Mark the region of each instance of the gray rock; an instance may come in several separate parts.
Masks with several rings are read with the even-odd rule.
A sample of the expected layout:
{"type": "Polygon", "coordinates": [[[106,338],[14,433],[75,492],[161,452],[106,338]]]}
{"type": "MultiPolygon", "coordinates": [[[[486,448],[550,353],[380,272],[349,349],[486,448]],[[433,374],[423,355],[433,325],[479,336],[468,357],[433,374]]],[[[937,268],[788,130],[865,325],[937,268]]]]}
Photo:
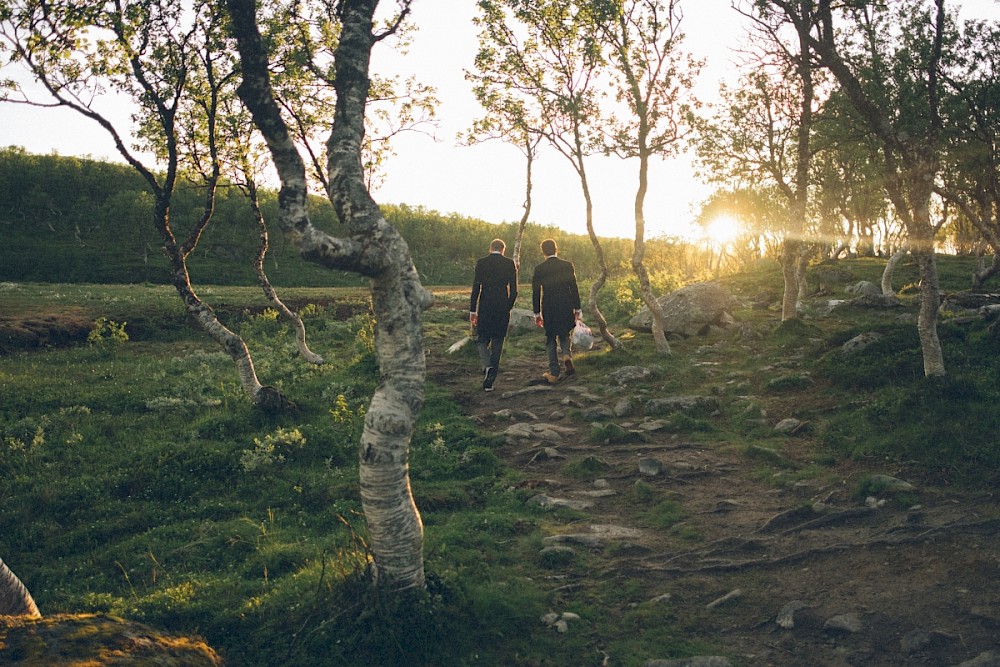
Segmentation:
{"type": "Polygon", "coordinates": [[[847,302],[853,306],[863,308],[871,308],[875,309],[901,307],[902,303],[897,297],[890,295],[861,295],[847,302]]]}
{"type": "Polygon", "coordinates": [[[849,294],[852,294],[856,296],[881,296],[882,292],[881,287],[869,281],[863,280],[846,287],[844,291],[849,294]]]}
{"type": "Polygon", "coordinates": [[[663,463],[656,459],[647,457],[639,460],[638,466],[640,474],[648,476],[656,476],[662,474],[665,469],[663,463]]]}
{"type": "Polygon", "coordinates": [[[979,654],[976,657],[958,664],[957,667],[1000,667],[1000,652],[994,651],[987,651],[979,654]]]}
{"type": "Polygon", "coordinates": [[[620,385],[630,384],[647,379],[652,375],[652,371],[648,367],[632,366],[623,366],[611,372],[608,376],[609,381],[613,384],[620,385]]]}
{"type": "Polygon", "coordinates": [[[630,398],[620,398],[615,404],[612,410],[613,415],[618,418],[625,418],[633,416],[637,410],[635,404],[630,398]]]}
{"type": "Polygon", "coordinates": [[[656,415],[669,414],[673,412],[711,412],[719,408],[719,401],[716,397],[691,395],[651,399],[644,405],[645,415],[656,415]]]}
{"type": "Polygon", "coordinates": [[[848,613],[835,616],[828,619],[824,624],[823,629],[829,632],[837,632],[854,634],[860,632],[864,629],[864,624],[858,615],[853,613],[848,613]]]}
{"type": "Polygon", "coordinates": [[[670,659],[657,659],[649,660],[643,663],[643,667],[732,667],[732,662],[727,658],[720,656],[695,656],[690,658],[670,659]]]}
{"type": "Polygon", "coordinates": [[[799,600],[793,600],[782,607],[777,616],[776,622],[778,626],[784,629],[791,629],[795,627],[795,617],[797,613],[805,609],[809,609],[810,605],[803,601],[799,600]]]}
{"type": "Polygon", "coordinates": [[[582,410],[581,416],[588,421],[602,421],[614,418],[614,414],[611,409],[604,405],[598,405],[582,410]]]}
{"type": "Polygon", "coordinates": [[[508,328],[508,332],[531,331],[538,329],[534,319],[534,315],[531,310],[520,308],[512,308],[508,328]]]}
{"type": "Polygon", "coordinates": [[[844,343],[841,347],[842,353],[849,354],[859,352],[867,347],[883,338],[882,334],[875,332],[867,332],[858,335],[844,343]]]}
{"type": "MultiPolygon", "coordinates": [[[[658,298],[664,317],[664,329],[666,334],[676,334],[687,337],[704,334],[712,324],[724,328],[734,321],[729,313],[736,306],[736,300],[717,282],[703,282],[689,285],[658,298]]],[[[644,309],[630,319],[628,326],[636,331],[651,332],[652,314],[648,309],[644,309]]]]}
{"type": "Polygon", "coordinates": [[[551,497],[544,494],[539,494],[529,499],[528,502],[547,508],[566,508],[580,511],[592,508],[594,503],[587,501],[566,499],[551,497]]]}
{"type": "Polygon", "coordinates": [[[782,433],[794,433],[802,427],[803,422],[794,418],[787,418],[778,422],[774,427],[774,431],[782,433]]]}
{"type": "Polygon", "coordinates": [[[959,638],[952,634],[938,630],[924,631],[926,630],[914,630],[903,636],[901,640],[901,651],[907,655],[920,652],[933,647],[937,647],[957,640],[959,638]]]}

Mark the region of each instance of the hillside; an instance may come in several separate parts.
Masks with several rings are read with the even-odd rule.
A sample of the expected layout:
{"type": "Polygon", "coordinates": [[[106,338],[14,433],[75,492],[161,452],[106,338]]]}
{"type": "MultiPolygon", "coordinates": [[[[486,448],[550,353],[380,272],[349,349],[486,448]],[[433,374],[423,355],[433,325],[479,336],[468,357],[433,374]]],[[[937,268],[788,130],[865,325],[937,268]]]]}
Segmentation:
{"type": "MultiPolygon", "coordinates": [[[[169,284],[168,266],[160,249],[162,244],[151,220],[153,199],[143,179],[127,165],[70,157],[32,155],[14,147],[0,150],[0,281],[60,282],[106,284],[169,284]]],[[[385,204],[382,211],[406,239],[425,285],[462,284],[470,279],[474,259],[485,253],[490,240],[498,236],[513,244],[515,223],[498,224],[396,204],[385,204]]],[[[244,195],[236,187],[220,187],[214,215],[188,265],[194,284],[251,285],[257,280],[251,263],[259,245],[257,228],[244,195]]],[[[265,218],[270,221],[270,250],[265,266],[273,285],[288,287],[354,286],[366,284],[360,277],[343,272],[332,272],[301,260],[278,231],[276,193],[265,189],[261,195],[265,218]]],[[[539,241],[548,236],[558,237],[563,253],[576,258],[580,276],[596,276],[597,268],[590,240],[586,236],[566,234],[553,228],[531,223],[526,230],[523,244],[526,261],[535,261],[539,241]]],[[[201,214],[201,189],[183,180],[175,195],[171,218],[175,236],[182,239],[201,214]]],[[[676,266],[674,243],[652,240],[647,251],[650,271],[676,266]]],[[[608,264],[623,274],[631,253],[631,243],[621,239],[603,239],[608,264]]],[[[338,223],[329,202],[314,196],[312,218],[318,228],[337,234],[338,223]]]]}
{"type": "MultiPolygon", "coordinates": [[[[496,392],[484,394],[472,346],[450,355],[446,348],[466,334],[466,288],[440,289],[425,319],[429,393],[411,448],[411,480],[425,526],[429,592],[413,604],[396,605],[364,585],[365,538],[357,494],[357,431],[375,376],[366,344],[363,290],[300,290],[312,342],[331,361],[315,369],[292,357],[288,329],[259,309],[253,289],[212,288],[228,319],[247,338],[264,381],[280,383],[300,409],[270,418],[252,411],[236,390],[226,356],[185,326],[168,288],[5,285],[3,299],[24,317],[43,307],[53,321],[141,318],[144,326],[127,342],[22,351],[2,358],[0,422],[0,554],[28,584],[44,613],[111,613],[167,630],[201,635],[235,667],[304,667],[392,665],[650,666],[699,655],[703,664],[737,667],[823,665],[966,667],[996,664],[1000,570],[1000,511],[993,490],[999,478],[1000,369],[989,321],[950,315],[940,325],[949,376],[924,380],[913,322],[915,266],[904,265],[897,276],[902,305],[892,309],[826,308],[852,281],[878,279],[880,262],[858,259],[813,269],[812,286],[823,271],[837,276],[809,299],[804,320],[781,325],[776,313],[780,274],[770,266],[723,280],[739,302],[731,331],[673,341],[673,356],[657,358],[647,337],[612,322],[627,347],[616,354],[600,348],[578,355],[576,376],[550,389],[533,384],[544,365],[542,337],[536,330],[510,336],[496,392]],[[651,414],[649,400],[695,397],[691,409],[651,414]],[[866,332],[882,338],[853,355],[842,344],[866,332]],[[623,376],[629,367],[647,368],[649,375],[623,376]]],[[[972,260],[941,257],[942,286],[957,291],[967,282],[972,260]]]]}

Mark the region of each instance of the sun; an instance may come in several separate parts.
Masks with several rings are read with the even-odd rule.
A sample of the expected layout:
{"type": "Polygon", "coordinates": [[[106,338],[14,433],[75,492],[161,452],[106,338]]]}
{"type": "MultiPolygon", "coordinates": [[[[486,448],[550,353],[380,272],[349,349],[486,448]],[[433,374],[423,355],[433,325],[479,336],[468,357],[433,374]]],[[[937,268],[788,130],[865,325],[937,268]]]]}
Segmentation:
{"type": "Polygon", "coordinates": [[[710,241],[719,246],[726,246],[736,239],[740,234],[742,230],[739,221],[731,215],[722,214],[716,217],[705,227],[705,239],[710,241]]]}

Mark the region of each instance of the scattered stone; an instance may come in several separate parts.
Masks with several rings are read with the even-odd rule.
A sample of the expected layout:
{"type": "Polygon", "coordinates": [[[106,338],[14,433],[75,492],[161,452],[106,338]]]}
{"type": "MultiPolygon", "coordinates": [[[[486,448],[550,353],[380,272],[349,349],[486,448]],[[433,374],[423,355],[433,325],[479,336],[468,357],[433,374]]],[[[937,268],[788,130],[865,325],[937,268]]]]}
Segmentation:
{"type": "MultiPolygon", "coordinates": [[[[663,314],[664,333],[669,336],[673,334],[686,337],[706,334],[710,326],[725,328],[735,321],[729,312],[736,306],[736,300],[718,282],[702,282],[688,285],[658,298],[663,314]]],[[[652,327],[652,313],[645,307],[628,321],[628,326],[636,331],[650,332],[652,327]]]]}
{"type": "Polygon", "coordinates": [[[926,631],[922,630],[914,630],[903,636],[900,643],[902,652],[907,655],[920,652],[921,651],[955,641],[957,638],[955,635],[939,630],[926,631]]]}
{"type": "Polygon", "coordinates": [[[515,443],[520,440],[536,440],[552,442],[562,441],[564,437],[575,433],[575,429],[548,423],[538,422],[540,423],[516,423],[507,428],[503,433],[509,443],[515,443]]]}
{"type": "Polygon", "coordinates": [[[611,409],[604,405],[598,405],[586,409],[582,411],[581,416],[588,421],[602,421],[614,418],[614,414],[611,409]]]}
{"type": "Polygon", "coordinates": [[[961,662],[957,667],[1000,667],[1000,652],[994,651],[986,651],[969,660],[961,662]]]}
{"type": "Polygon", "coordinates": [[[793,434],[800,430],[805,423],[795,418],[785,418],[778,422],[774,427],[775,432],[793,434]]]}
{"type": "Polygon", "coordinates": [[[567,457],[559,453],[557,449],[550,447],[544,447],[534,454],[530,460],[529,464],[541,463],[547,461],[564,459],[567,457]]]}
{"type": "Polygon", "coordinates": [[[1000,626],[1000,612],[992,607],[978,606],[973,606],[970,611],[971,616],[981,621],[985,621],[991,625],[996,626],[1000,626]]]}
{"type": "Polygon", "coordinates": [[[576,409],[580,409],[583,407],[583,403],[571,397],[568,396],[561,399],[560,404],[562,406],[576,409]]]}
{"type": "Polygon", "coordinates": [[[508,331],[535,331],[537,328],[533,312],[531,310],[522,308],[513,308],[510,312],[510,317],[508,327],[508,331]]]}
{"type": "Polygon", "coordinates": [[[646,415],[654,415],[667,414],[675,412],[711,412],[719,408],[719,402],[716,397],[706,396],[677,396],[673,397],[652,399],[646,402],[644,409],[646,415]]]}
{"type": "Polygon", "coordinates": [[[721,656],[694,656],[694,657],[675,659],[657,659],[649,660],[643,663],[643,667],[733,667],[730,660],[721,656]]]}
{"type": "Polygon", "coordinates": [[[567,392],[575,393],[579,398],[593,402],[601,401],[601,397],[592,393],[587,387],[581,386],[570,386],[566,388],[567,392]]]}
{"type": "Polygon", "coordinates": [[[610,483],[605,479],[602,478],[594,480],[593,485],[596,488],[601,489],[605,489],[610,488],[610,483]]]}
{"type": "Polygon", "coordinates": [[[656,596],[649,601],[651,602],[661,604],[665,604],[672,601],[672,595],[669,593],[665,593],[660,595],[656,596]]]}
{"type": "Polygon", "coordinates": [[[594,549],[602,547],[606,539],[600,535],[582,534],[565,534],[563,535],[556,535],[543,538],[543,543],[550,544],[578,544],[585,547],[594,549]]]}
{"type": "Polygon", "coordinates": [[[640,474],[648,476],[656,476],[661,474],[664,472],[665,468],[664,464],[656,459],[646,457],[639,460],[639,470],[640,474]]]}
{"type": "Polygon", "coordinates": [[[865,500],[865,506],[871,508],[880,508],[885,506],[887,502],[885,499],[879,499],[873,496],[868,496],[865,500]]]}
{"type": "Polygon", "coordinates": [[[503,392],[502,397],[504,399],[509,399],[520,395],[531,394],[539,394],[554,391],[553,387],[549,385],[533,385],[524,388],[503,392]]]}
{"type": "Polygon", "coordinates": [[[611,383],[618,385],[630,384],[647,379],[652,375],[652,371],[648,367],[630,366],[623,366],[609,373],[608,378],[611,383]]]}
{"type": "Polygon", "coordinates": [[[855,296],[881,296],[882,292],[881,288],[870,281],[863,280],[845,287],[844,291],[855,296]]]}
{"type": "Polygon", "coordinates": [[[636,426],[636,430],[649,433],[669,429],[671,425],[668,421],[661,419],[653,419],[651,420],[646,420],[636,426]]]}
{"type": "Polygon", "coordinates": [[[616,418],[627,418],[633,416],[636,411],[635,403],[630,398],[620,398],[615,404],[612,410],[613,414],[616,418]]]}
{"type": "Polygon", "coordinates": [[[862,631],[864,628],[863,622],[857,614],[851,613],[834,616],[828,619],[824,624],[823,629],[829,632],[838,632],[854,634],[862,631]]]}
{"type": "Polygon", "coordinates": [[[866,332],[854,337],[846,342],[841,346],[841,351],[846,354],[857,353],[874,343],[882,339],[883,335],[876,332],[866,332]]]}
{"type": "Polygon", "coordinates": [[[743,595],[742,590],[737,588],[731,591],[725,595],[707,604],[705,609],[713,609],[740,598],[743,595]]]}
{"type": "Polygon", "coordinates": [[[870,476],[869,481],[871,486],[885,492],[904,492],[915,491],[916,487],[910,483],[888,475],[877,474],[870,476]]]}
{"type": "Polygon", "coordinates": [[[793,600],[782,607],[777,616],[776,622],[778,626],[784,629],[791,629],[795,627],[795,615],[802,610],[811,608],[809,604],[800,600],[793,600]]]}
{"type": "Polygon", "coordinates": [[[616,495],[618,494],[614,489],[608,488],[603,488],[601,489],[585,490],[577,491],[576,493],[582,496],[594,498],[608,497],[616,495]]]}
{"type": "Polygon", "coordinates": [[[529,499],[528,502],[547,508],[566,508],[580,511],[592,508],[593,502],[550,497],[544,494],[538,494],[529,499]]]}
{"type": "Polygon", "coordinates": [[[722,499],[717,502],[715,507],[711,512],[718,513],[725,513],[737,509],[740,505],[737,501],[730,499],[722,499]]]}

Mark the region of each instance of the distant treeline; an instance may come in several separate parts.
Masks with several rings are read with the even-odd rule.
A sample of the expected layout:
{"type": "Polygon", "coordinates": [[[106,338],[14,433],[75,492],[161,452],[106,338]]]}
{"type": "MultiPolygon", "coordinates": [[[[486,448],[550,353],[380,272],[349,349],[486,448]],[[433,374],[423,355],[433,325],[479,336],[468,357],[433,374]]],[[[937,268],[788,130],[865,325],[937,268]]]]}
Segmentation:
{"type": "MultiPolygon", "coordinates": [[[[160,249],[162,242],[152,222],[153,197],[144,180],[127,165],[81,158],[30,154],[17,147],[0,148],[0,281],[92,283],[169,283],[168,265],[160,249]]],[[[475,258],[484,254],[491,238],[503,237],[511,251],[517,223],[500,224],[403,205],[382,205],[385,216],[405,236],[425,285],[451,285],[468,283],[475,258]]],[[[258,231],[244,194],[236,187],[220,187],[213,217],[188,265],[194,284],[251,285],[257,280],[251,263],[259,243],[258,231]]],[[[364,284],[364,280],[349,272],[331,272],[299,258],[278,230],[277,192],[265,190],[261,195],[264,214],[270,222],[270,248],[265,267],[271,282],[279,286],[340,286],[364,284]]],[[[595,252],[588,236],[568,234],[553,227],[527,226],[521,252],[525,268],[540,260],[537,247],[544,237],[558,238],[561,254],[573,260],[582,279],[597,277],[598,267],[595,252]]],[[[174,198],[170,219],[176,236],[182,241],[202,213],[204,192],[193,183],[181,181],[174,198]]],[[[689,246],[656,239],[647,245],[647,265],[652,272],[664,270],[676,271],[691,258],[689,246]]],[[[627,274],[633,245],[629,239],[600,239],[609,266],[618,274],[627,274]]],[[[311,217],[316,226],[337,235],[339,225],[331,205],[324,198],[313,197],[311,217]]]]}

